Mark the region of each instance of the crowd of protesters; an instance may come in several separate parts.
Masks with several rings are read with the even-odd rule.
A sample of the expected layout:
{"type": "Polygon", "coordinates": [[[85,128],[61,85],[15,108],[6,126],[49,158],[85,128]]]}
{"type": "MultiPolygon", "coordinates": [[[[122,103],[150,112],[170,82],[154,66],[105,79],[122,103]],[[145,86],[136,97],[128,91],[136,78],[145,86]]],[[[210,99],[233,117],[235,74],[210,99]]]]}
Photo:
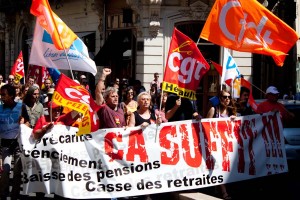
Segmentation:
{"type": "MultiPolygon", "coordinates": [[[[62,107],[51,101],[54,90],[54,85],[50,79],[45,79],[43,89],[36,84],[34,78],[29,77],[25,84],[15,83],[13,75],[9,75],[6,84],[2,75],[0,75],[1,100],[0,107],[0,114],[10,113],[14,115],[13,118],[14,122],[9,124],[1,124],[0,130],[1,140],[1,151],[0,168],[2,172],[0,183],[1,200],[9,196],[13,199],[19,199],[22,167],[20,159],[20,150],[17,138],[20,128],[20,124],[24,124],[33,129],[33,137],[37,140],[43,137],[45,133],[51,129],[56,124],[61,124],[69,126],[77,126],[81,115],[76,111],[65,112],[62,107]],[[12,156],[15,160],[12,192],[9,192],[9,175],[11,168],[12,156]]],[[[95,91],[95,101],[98,105],[102,105],[98,112],[100,122],[99,129],[110,128],[122,128],[140,126],[144,128],[151,124],[160,124],[166,122],[178,121],[192,119],[200,120],[202,117],[199,113],[196,102],[189,99],[180,97],[176,95],[162,91],[158,73],[154,73],[154,79],[150,84],[150,90],[146,91],[140,80],[114,79],[116,80],[108,84],[106,79],[111,73],[111,69],[104,68],[98,80],[95,91]]],[[[254,112],[248,104],[248,100],[250,92],[249,89],[241,87],[241,91],[240,98],[236,100],[232,99],[230,91],[225,88],[220,91],[206,114],[206,118],[217,118],[230,117],[233,121],[236,116],[241,116],[254,114],[254,112]]],[[[279,93],[276,88],[272,86],[267,89],[266,96],[269,99],[277,97],[279,93]]],[[[218,191],[222,194],[219,198],[228,199],[232,199],[227,191],[225,185],[221,185],[218,191]]],[[[79,82],[79,84],[90,92],[87,82],[86,76],[82,75],[79,82]]],[[[265,106],[262,108],[271,108],[268,110],[263,110],[259,105],[258,113],[270,111],[272,106],[265,106]]],[[[159,196],[151,195],[152,200],[160,197],[159,196]]],[[[281,106],[277,106],[280,112],[284,112],[281,106]]],[[[43,194],[37,193],[37,197],[43,198],[43,194]]],[[[149,198],[149,196],[141,196],[143,198],[149,198]]],[[[282,117],[288,114],[282,113],[282,117]]]]}

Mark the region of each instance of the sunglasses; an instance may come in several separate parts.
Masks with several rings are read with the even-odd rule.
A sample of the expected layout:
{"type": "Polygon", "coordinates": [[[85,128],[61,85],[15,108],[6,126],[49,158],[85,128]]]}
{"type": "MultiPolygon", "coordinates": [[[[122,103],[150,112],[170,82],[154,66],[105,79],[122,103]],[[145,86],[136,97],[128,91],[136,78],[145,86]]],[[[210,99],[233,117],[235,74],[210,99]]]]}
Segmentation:
{"type": "Polygon", "coordinates": [[[223,97],[221,98],[228,99],[226,98],[231,99],[231,96],[227,96],[225,95],[223,96],[221,96],[223,97]]]}
{"type": "Polygon", "coordinates": [[[9,78],[8,80],[15,80],[13,78],[9,78]]]}

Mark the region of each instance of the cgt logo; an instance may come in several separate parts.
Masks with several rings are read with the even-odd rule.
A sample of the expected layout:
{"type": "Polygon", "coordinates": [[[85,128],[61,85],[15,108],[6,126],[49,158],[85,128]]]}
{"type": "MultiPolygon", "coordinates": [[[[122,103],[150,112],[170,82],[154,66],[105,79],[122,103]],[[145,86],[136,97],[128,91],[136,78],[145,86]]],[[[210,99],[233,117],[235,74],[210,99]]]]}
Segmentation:
{"type": "Polygon", "coordinates": [[[206,71],[207,69],[205,63],[191,57],[185,57],[185,58],[178,52],[174,52],[169,56],[168,65],[169,69],[173,72],[177,73],[179,70],[180,72],[178,76],[178,81],[182,83],[187,84],[191,83],[193,80],[200,80],[201,78],[202,70],[206,71]]]}
{"type": "MultiPolygon", "coordinates": [[[[241,28],[238,38],[238,42],[241,42],[242,40],[245,36],[246,31],[251,29],[256,31],[255,38],[251,39],[249,38],[245,38],[244,43],[247,44],[252,44],[261,45],[262,41],[264,41],[265,46],[274,44],[273,43],[273,41],[270,37],[271,33],[271,31],[267,30],[263,33],[263,30],[268,20],[267,16],[263,16],[257,25],[256,22],[249,22],[247,21],[248,13],[245,12],[244,16],[245,18],[240,20],[241,28]],[[262,33],[263,35],[261,36],[262,33]]],[[[229,31],[227,27],[229,26],[226,24],[231,22],[227,21],[226,21],[229,11],[235,7],[240,7],[241,11],[243,9],[239,1],[235,0],[231,1],[230,1],[223,6],[219,17],[219,26],[223,33],[229,40],[236,41],[235,38],[236,36],[229,31]]]]}
{"type": "Polygon", "coordinates": [[[90,95],[87,90],[86,90],[80,86],[76,86],[73,88],[65,88],[64,90],[66,95],[71,99],[78,101],[83,104],[88,105],[90,113],[91,112],[93,112],[92,108],[90,106],[90,95]]]}
{"type": "Polygon", "coordinates": [[[24,68],[23,59],[20,58],[16,61],[18,62],[16,71],[17,73],[25,71],[24,70],[24,68]]]}

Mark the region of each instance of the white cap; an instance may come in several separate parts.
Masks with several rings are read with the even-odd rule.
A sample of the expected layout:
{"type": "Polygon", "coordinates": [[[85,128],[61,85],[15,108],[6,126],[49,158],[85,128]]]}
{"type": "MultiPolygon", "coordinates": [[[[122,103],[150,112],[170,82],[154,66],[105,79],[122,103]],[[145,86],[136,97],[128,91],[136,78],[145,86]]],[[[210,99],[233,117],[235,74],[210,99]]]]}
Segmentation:
{"type": "Polygon", "coordinates": [[[280,93],[277,88],[273,86],[269,86],[266,91],[266,94],[270,93],[275,94],[279,94],[280,93]]]}
{"type": "Polygon", "coordinates": [[[81,79],[86,79],[86,76],[85,75],[81,75],[80,78],[81,79]]]}

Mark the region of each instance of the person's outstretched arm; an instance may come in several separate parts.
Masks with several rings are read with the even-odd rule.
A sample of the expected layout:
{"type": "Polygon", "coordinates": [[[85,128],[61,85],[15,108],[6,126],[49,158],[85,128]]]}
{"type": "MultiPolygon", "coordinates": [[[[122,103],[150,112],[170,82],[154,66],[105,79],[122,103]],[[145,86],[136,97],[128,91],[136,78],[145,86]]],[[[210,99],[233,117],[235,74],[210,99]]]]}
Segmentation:
{"type": "Polygon", "coordinates": [[[96,102],[98,105],[102,105],[104,103],[104,99],[102,93],[102,92],[105,88],[105,80],[107,75],[111,74],[111,69],[107,68],[103,68],[103,69],[98,82],[96,86],[95,92],[96,102]]]}

